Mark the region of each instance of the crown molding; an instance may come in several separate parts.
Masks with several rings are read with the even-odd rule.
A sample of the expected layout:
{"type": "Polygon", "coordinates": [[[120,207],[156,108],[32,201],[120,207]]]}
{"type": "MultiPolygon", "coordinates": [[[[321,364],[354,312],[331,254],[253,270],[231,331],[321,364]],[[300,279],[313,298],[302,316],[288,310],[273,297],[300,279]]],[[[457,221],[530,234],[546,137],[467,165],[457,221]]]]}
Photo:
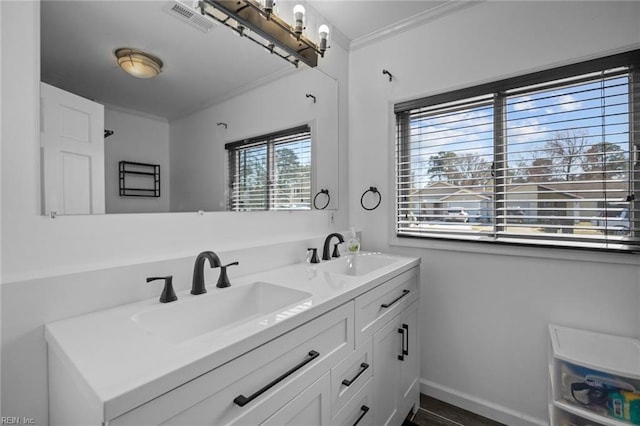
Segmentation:
{"type": "Polygon", "coordinates": [[[442,4],[382,28],[371,33],[353,40],[350,44],[350,50],[356,50],[375,42],[388,37],[408,30],[415,27],[438,19],[450,14],[487,1],[488,0],[449,0],[442,4]]]}

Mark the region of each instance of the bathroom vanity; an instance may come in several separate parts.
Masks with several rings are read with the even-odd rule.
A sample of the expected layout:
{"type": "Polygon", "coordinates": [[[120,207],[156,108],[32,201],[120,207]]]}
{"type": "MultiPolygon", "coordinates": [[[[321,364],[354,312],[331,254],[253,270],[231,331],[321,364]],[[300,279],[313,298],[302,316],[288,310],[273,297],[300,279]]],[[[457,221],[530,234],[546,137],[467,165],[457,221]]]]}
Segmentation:
{"type": "Polygon", "coordinates": [[[194,296],[186,292],[178,293],[178,301],[164,304],[149,300],[48,324],[45,331],[49,354],[50,420],[51,425],[146,425],[303,424],[308,425],[401,424],[407,414],[419,405],[419,336],[418,329],[419,279],[419,259],[375,253],[362,253],[314,265],[296,264],[236,279],[229,288],[219,289],[210,284],[206,294],[194,296]]]}

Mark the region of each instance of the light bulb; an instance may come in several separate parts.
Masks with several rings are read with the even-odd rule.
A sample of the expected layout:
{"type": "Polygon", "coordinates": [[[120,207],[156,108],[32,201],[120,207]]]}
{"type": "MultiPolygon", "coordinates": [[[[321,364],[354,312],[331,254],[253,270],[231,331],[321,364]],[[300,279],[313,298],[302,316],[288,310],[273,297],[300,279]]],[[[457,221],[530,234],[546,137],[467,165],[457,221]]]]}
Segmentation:
{"type": "Polygon", "coordinates": [[[272,0],[264,0],[264,8],[265,12],[270,13],[273,11],[273,5],[274,1],[272,0]]]}
{"type": "Polygon", "coordinates": [[[305,11],[305,7],[300,4],[298,4],[294,6],[293,11],[295,21],[294,32],[298,35],[302,33],[304,24],[303,23],[305,11]]]}
{"type": "Polygon", "coordinates": [[[327,48],[327,42],[329,31],[329,27],[325,24],[324,24],[319,27],[319,30],[320,41],[319,50],[322,55],[326,50],[327,48]]]}
{"type": "Polygon", "coordinates": [[[305,13],[305,9],[303,5],[299,4],[298,4],[294,6],[293,11],[295,20],[302,20],[305,13]]]}

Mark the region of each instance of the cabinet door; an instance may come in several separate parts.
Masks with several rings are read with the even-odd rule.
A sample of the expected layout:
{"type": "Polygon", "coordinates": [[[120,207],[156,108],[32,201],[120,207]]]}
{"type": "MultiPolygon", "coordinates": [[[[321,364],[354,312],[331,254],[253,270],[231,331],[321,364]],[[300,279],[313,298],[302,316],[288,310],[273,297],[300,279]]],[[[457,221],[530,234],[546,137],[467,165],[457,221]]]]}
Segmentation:
{"type": "Polygon", "coordinates": [[[374,424],[379,425],[400,425],[408,413],[419,405],[419,349],[417,328],[418,318],[418,302],[415,302],[374,334],[373,343],[374,359],[374,424]]]}
{"type": "Polygon", "coordinates": [[[326,373],[324,376],[307,388],[291,401],[263,423],[261,425],[268,426],[293,425],[317,426],[329,424],[331,412],[330,403],[330,374],[326,373]]]}
{"type": "Polygon", "coordinates": [[[374,425],[398,425],[403,422],[399,410],[400,379],[402,362],[398,359],[402,354],[402,337],[400,331],[400,316],[397,316],[373,335],[374,367],[373,373],[374,385],[374,425]]]}
{"type": "Polygon", "coordinates": [[[418,302],[414,303],[401,314],[400,327],[405,331],[405,346],[406,352],[401,363],[399,407],[403,417],[410,411],[419,407],[420,346],[418,329],[418,302]]]}

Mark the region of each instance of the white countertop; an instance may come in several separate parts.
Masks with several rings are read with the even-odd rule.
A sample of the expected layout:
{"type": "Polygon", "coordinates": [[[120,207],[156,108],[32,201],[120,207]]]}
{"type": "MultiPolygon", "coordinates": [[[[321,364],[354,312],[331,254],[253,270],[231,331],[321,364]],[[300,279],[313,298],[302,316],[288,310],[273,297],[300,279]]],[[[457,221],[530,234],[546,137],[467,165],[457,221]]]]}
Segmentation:
{"type": "Polygon", "coordinates": [[[134,322],[134,317],[143,312],[170,308],[173,304],[188,303],[196,298],[211,297],[228,289],[216,289],[215,282],[207,284],[207,294],[195,296],[186,291],[178,293],[178,301],[162,305],[156,298],[55,322],[45,326],[45,338],[51,349],[69,369],[78,373],[78,383],[92,400],[103,407],[105,420],[110,420],[200,375],[205,373],[298,326],[346,302],[419,264],[420,259],[385,254],[361,253],[360,256],[382,256],[393,258],[391,263],[365,275],[352,276],[329,272],[332,262],[344,261],[343,258],[315,265],[302,263],[237,278],[231,281],[232,286],[241,286],[260,281],[304,291],[312,295],[304,301],[304,308],[277,317],[278,312],[214,332],[176,343],[145,330],[134,322]]]}

